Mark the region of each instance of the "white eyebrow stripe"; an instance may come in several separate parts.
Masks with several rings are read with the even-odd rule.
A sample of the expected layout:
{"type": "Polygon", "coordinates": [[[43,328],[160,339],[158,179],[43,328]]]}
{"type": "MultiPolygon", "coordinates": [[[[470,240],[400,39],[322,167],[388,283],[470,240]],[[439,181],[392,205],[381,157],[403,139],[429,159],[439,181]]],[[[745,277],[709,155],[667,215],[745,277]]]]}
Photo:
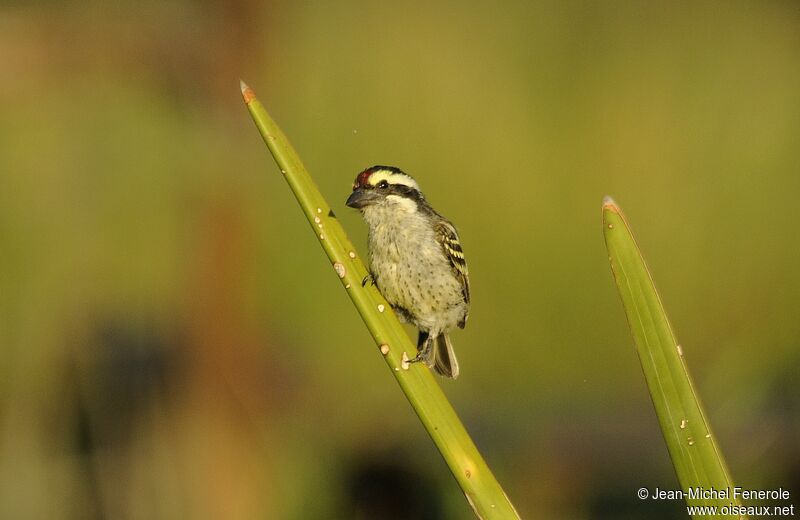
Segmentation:
{"type": "Polygon", "coordinates": [[[419,191],[419,187],[416,181],[409,176],[401,173],[397,173],[387,170],[380,170],[370,174],[369,181],[370,185],[375,186],[385,180],[390,184],[407,186],[419,191]]]}

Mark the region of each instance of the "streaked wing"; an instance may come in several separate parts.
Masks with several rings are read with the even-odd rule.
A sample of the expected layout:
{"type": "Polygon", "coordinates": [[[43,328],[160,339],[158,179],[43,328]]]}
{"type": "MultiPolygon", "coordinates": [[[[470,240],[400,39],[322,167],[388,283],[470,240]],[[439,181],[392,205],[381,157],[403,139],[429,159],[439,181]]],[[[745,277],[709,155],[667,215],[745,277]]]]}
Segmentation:
{"type": "Polygon", "coordinates": [[[455,227],[448,221],[443,219],[436,224],[436,235],[437,239],[442,245],[444,252],[461,283],[464,297],[466,303],[470,303],[470,296],[468,272],[464,254],[455,227]]]}

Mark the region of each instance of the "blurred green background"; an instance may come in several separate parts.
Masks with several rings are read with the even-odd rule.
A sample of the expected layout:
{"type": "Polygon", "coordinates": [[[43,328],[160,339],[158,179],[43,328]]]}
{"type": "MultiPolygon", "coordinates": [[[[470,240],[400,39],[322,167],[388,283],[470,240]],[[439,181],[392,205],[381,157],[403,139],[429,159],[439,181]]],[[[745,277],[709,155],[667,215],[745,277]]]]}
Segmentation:
{"type": "Polygon", "coordinates": [[[638,487],[678,487],[612,280],[601,233],[600,201],[608,193],[624,207],[648,260],[737,485],[800,492],[800,254],[797,225],[800,215],[800,9],[798,2],[409,2],[173,1],[3,2],[0,14],[0,517],[12,519],[197,518],[201,519],[470,518],[469,506],[396,385],[320,250],[251,121],[239,95],[238,80],[244,78],[283,127],[362,252],[367,231],[357,214],[343,206],[356,172],[375,163],[400,166],[419,180],[430,202],[458,225],[470,265],[474,303],[468,328],[454,337],[463,373],[457,382],[441,383],[523,518],[684,518],[682,502],[639,502],[638,487]]]}

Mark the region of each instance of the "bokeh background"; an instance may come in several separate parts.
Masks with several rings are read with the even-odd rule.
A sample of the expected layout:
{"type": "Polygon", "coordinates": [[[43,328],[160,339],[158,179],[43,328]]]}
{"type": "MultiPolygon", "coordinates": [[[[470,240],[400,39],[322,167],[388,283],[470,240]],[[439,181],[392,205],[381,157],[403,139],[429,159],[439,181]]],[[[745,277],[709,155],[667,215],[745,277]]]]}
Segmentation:
{"type": "Polygon", "coordinates": [[[343,204],[357,171],[376,163],[400,166],[419,180],[431,202],[458,225],[470,264],[474,300],[469,327],[454,336],[463,376],[441,383],[517,508],[528,519],[684,518],[682,502],[639,502],[638,487],[677,487],[609,269],[600,224],[600,199],[609,193],[624,207],[650,264],[735,481],[744,487],[791,489],[794,504],[800,492],[800,234],[800,4],[793,2],[366,2],[362,1],[2,2],[0,19],[0,517],[11,519],[198,519],[470,518],[469,507],[387,369],[301,215],[241,102],[237,80],[246,79],[282,126],[363,253],[366,226],[343,204]]]}

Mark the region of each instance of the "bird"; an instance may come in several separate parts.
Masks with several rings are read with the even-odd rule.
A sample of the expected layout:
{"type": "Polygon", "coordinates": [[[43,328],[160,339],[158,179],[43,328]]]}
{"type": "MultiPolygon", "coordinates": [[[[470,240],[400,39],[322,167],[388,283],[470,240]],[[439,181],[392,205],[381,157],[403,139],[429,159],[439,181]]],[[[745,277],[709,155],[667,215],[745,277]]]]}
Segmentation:
{"type": "Polygon", "coordinates": [[[470,306],[470,292],[468,268],[457,230],[451,222],[436,211],[427,201],[415,179],[397,167],[378,165],[362,170],[356,178],[346,205],[359,210],[368,227],[369,273],[362,284],[372,281],[401,320],[418,327],[417,355],[408,362],[421,361],[442,376],[455,379],[459,374],[459,365],[448,333],[455,327],[465,328],[470,306]]]}

